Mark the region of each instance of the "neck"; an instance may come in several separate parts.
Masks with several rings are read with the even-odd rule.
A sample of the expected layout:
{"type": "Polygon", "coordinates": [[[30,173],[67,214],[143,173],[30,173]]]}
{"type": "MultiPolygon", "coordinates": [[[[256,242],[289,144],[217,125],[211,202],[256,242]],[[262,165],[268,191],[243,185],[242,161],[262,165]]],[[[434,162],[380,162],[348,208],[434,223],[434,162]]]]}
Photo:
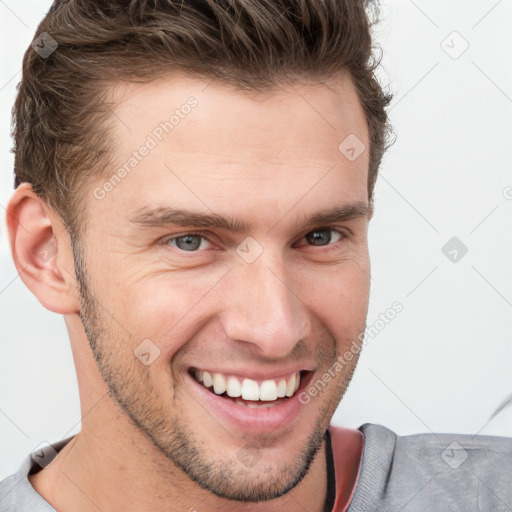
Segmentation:
{"type": "Polygon", "coordinates": [[[233,509],[236,503],[236,510],[242,512],[260,512],[305,509],[314,512],[322,512],[326,498],[327,478],[325,440],[312,463],[307,474],[297,486],[285,495],[269,501],[253,503],[235,502],[221,498],[203,489],[161,454],[147,437],[132,425],[119,410],[113,414],[107,415],[109,398],[105,397],[96,407],[93,415],[102,421],[94,421],[90,413],[87,421],[83,422],[82,431],[64,447],[52,464],[30,477],[32,485],[56,510],[80,510],[84,512],[108,512],[122,510],[129,512],[171,511],[182,510],[186,511],[217,512],[233,509]]]}

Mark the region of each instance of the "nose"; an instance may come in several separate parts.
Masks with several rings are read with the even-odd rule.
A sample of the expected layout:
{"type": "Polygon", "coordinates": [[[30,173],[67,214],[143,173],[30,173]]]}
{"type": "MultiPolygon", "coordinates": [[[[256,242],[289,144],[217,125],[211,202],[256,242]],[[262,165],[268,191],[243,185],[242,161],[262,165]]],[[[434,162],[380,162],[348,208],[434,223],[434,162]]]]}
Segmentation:
{"type": "Polygon", "coordinates": [[[220,316],[225,333],[231,340],[248,343],[257,347],[259,355],[268,358],[282,358],[290,354],[293,349],[301,340],[309,335],[311,328],[307,306],[296,292],[281,260],[276,263],[276,257],[272,262],[262,255],[255,261],[249,264],[241,262],[231,272],[229,282],[224,283],[225,298],[220,316]]]}

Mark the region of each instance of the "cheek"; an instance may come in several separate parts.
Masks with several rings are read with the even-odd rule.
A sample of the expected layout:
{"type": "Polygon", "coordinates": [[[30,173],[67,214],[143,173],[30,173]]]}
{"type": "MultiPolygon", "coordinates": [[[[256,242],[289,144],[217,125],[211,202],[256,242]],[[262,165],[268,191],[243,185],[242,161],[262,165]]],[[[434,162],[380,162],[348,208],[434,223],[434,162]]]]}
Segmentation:
{"type": "Polygon", "coordinates": [[[295,281],[300,284],[300,298],[306,298],[305,303],[309,305],[310,309],[315,312],[321,317],[327,313],[338,318],[352,319],[352,323],[357,319],[366,315],[369,297],[370,279],[369,266],[351,261],[346,261],[340,266],[328,268],[320,268],[317,272],[303,273],[295,281]]]}
{"type": "Polygon", "coordinates": [[[317,279],[317,283],[309,296],[308,303],[312,312],[320,324],[319,329],[328,332],[335,342],[337,346],[338,353],[342,353],[354,342],[359,343],[359,337],[365,328],[368,309],[369,293],[369,272],[362,269],[357,265],[353,265],[351,269],[346,268],[333,273],[321,279],[317,279]]]}
{"type": "Polygon", "coordinates": [[[151,340],[161,352],[160,362],[170,361],[175,352],[190,340],[201,327],[201,319],[209,318],[213,307],[208,293],[215,285],[220,277],[204,272],[194,276],[190,273],[175,273],[167,271],[149,276],[127,280],[122,288],[118,292],[122,299],[117,302],[116,309],[119,320],[134,340],[135,345],[145,339],[151,340]]]}

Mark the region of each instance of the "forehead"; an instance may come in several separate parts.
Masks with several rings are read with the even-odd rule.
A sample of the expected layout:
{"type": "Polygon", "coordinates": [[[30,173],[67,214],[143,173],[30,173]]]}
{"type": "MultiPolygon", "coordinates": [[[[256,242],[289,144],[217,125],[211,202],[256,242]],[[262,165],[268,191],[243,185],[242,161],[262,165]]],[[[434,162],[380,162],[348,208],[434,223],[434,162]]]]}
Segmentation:
{"type": "Polygon", "coordinates": [[[341,73],[328,80],[275,86],[262,92],[244,91],[211,80],[194,78],[186,75],[174,75],[144,84],[127,83],[119,84],[112,89],[113,116],[114,128],[126,143],[137,143],[141,133],[152,134],[157,138],[161,135],[172,135],[167,141],[169,147],[200,142],[199,150],[214,149],[234,156],[239,149],[240,156],[246,157],[248,149],[264,151],[257,156],[270,157],[278,144],[269,144],[275,134],[280,133],[280,142],[288,146],[303,142],[305,148],[330,145],[333,141],[326,138],[326,131],[336,140],[351,133],[357,134],[364,142],[367,138],[367,129],[363,111],[352,81],[347,73],[341,73]],[[263,137],[264,133],[269,135],[268,140],[263,137]],[[159,133],[159,126],[165,133],[159,133]]]}
{"type": "Polygon", "coordinates": [[[308,204],[317,209],[321,201],[333,207],[348,202],[367,200],[367,181],[369,146],[366,120],[353,84],[348,76],[342,74],[327,82],[312,84],[299,83],[275,88],[263,93],[247,93],[222,84],[181,75],[163,78],[146,84],[123,84],[112,88],[114,107],[112,118],[115,163],[95,185],[111,182],[100,208],[112,208],[117,214],[126,216],[136,210],[152,205],[192,206],[209,209],[219,214],[247,210],[249,197],[252,203],[278,212],[300,202],[299,214],[305,214],[308,204]],[[355,141],[361,154],[353,160],[344,150],[348,140],[351,145],[355,141]]]}

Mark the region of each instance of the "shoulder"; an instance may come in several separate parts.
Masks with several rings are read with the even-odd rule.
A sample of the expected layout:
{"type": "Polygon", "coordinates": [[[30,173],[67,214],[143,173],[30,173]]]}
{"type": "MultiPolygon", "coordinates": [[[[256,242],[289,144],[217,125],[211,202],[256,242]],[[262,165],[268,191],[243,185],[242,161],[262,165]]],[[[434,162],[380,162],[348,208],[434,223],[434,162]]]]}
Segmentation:
{"type": "Polygon", "coordinates": [[[26,457],[16,473],[0,481],[0,512],[55,512],[55,509],[40,495],[39,495],[30,482],[28,476],[39,469],[46,467],[57,457],[59,452],[74,436],[68,438],[44,447],[40,448],[26,457]]]}
{"type": "Polygon", "coordinates": [[[390,511],[401,510],[411,512],[429,510],[452,510],[507,511],[512,510],[512,438],[506,437],[444,433],[430,433],[400,436],[384,426],[364,423],[358,430],[364,435],[364,445],[359,477],[349,511],[368,510],[390,511]]]}
{"type": "Polygon", "coordinates": [[[364,436],[368,451],[368,455],[378,460],[399,462],[419,468],[426,467],[451,475],[463,473],[478,473],[489,472],[512,479],[512,474],[508,471],[512,466],[512,437],[506,437],[449,433],[427,433],[399,436],[389,429],[380,425],[366,424],[359,428],[364,436]]]}
{"type": "Polygon", "coordinates": [[[16,484],[16,475],[11,475],[0,482],[0,512],[7,512],[13,510],[14,512],[13,501],[13,491],[16,484]]]}
{"type": "Polygon", "coordinates": [[[0,512],[47,512],[54,511],[33,488],[28,479],[28,474],[32,464],[31,456],[28,456],[23,462],[18,471],[0,482],[0,512]]]}

